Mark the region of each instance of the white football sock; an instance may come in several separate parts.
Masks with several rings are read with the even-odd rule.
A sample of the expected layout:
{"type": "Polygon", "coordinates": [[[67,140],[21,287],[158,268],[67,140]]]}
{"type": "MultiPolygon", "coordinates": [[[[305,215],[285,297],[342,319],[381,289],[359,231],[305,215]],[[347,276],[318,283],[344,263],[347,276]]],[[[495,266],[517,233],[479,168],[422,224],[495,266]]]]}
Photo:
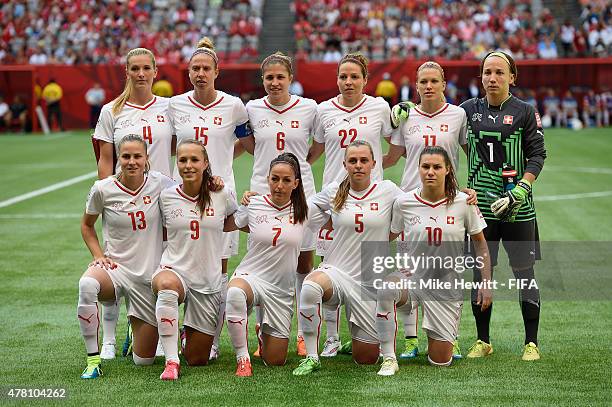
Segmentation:
{"type": "Polygon", "coordinates": [[[318,346],[321,323],[321,305],[323,294],[323,288],[318,284],[309,280],[305,280],[302,287],[301,300],[298,317],[301,321],[304,339],[307,352],[307,356],[318,359],[318,346]]]}
{"type": "Polygon", "coordinates": [[[155,311],[157,322],[159,335],[164,352],[166,361],[172,361],[180,363],[178,355],[178,333],[179,311],[179,303],[178,305],[179,294],[173,290],[161,290],[158,292],[155,311]]]}
{"type": "Polygon", "coordinates": [[[103,337],[102,344],[116,344],[116,329],[119,315],[120,311],[121,299],[117,299],[115,302],[104,303],[102,307],[102,319],[103,337]]]}
{"type": "Polygon", "coordinates": [[[339,339],[338,327],[339,323],[339,310],[340,310],[339,306],[335,307],[330,307],[323,304],[323,316],[326,326],[327,338],[332,338],[339,339]]]}
{"type": "Polygon", "coordinates": [[[228,278],[226,273],[223,273],[222,276],[221,301],[220,303],[217,321],[217,325],[213,341],[213,346],[219,348],[219,340],[222,330],[225,319],[226,305],[228,278]]]}
{"type": "MultiPolygon", "coordinates": [[[[308,274],[304,274],[296,272],[295,292],[296,292],[295,296],[296,300],[296,308],[299,313],[300,305],[300,298],[303,284],[304,280],[308,274]]],[[[297,320],[297,336],[303,336],[301,324],[299,317],[297,320]]]]}
{"type": "Polygon", "coordinates": [[[416,337],[417,335],[418,307],[411,308],[413,307],[402,307],[397,310],[402,316],[404,324],[404,335],[407,337],[416,337]]]}
{"type": "Polygon", "coordinates": [[[241,289],[237,287],[229,287],[227,291],[226,310],[227,329],[231,339],[236,355],[237,359],[245,357],[250,359],[248,348],[248,322],[247,297],[245,292],[241,289]]]}
{"type": "Polygon", "coordinates": [[[396,302],[399,298],[400,290],[383,289],[378,291],[377,295],[376,316],[376,329],[383,357],[396,359],[395,351],[396,343],[397,325],[396,302]]]}
{"type": "Polygon", "coordinates": [[[79,297],[77,309],[77,317],[79,322],[80,328],[85,344],[87,353],[92,354],[99,353],[98,334],[100,322],[98,312],[98,296],[100,289],[100,285],[98,281],[92,277],[84,276],[79,281],[79,297]]]}

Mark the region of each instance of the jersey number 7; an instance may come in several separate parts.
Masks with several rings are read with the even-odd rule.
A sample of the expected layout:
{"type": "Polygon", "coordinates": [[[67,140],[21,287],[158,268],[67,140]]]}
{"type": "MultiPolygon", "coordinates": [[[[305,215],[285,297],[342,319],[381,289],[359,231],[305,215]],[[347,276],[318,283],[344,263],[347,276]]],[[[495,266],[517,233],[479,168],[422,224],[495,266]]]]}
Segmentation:
{"type": "Polygon", "coordinates": [[[275,236],[274,236],[272,241],[272,245],[274,248],[277,244],[277,241],[281,233],[282,229],[283,228],[277,227],[273,227],[272,230],[276,232],[275,236]]]}

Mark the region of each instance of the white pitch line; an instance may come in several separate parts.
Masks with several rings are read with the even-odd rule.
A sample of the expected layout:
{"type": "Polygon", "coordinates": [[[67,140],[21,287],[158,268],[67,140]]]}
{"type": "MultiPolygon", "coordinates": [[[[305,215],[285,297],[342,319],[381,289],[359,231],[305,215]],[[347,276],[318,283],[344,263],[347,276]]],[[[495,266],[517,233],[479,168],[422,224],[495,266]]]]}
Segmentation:
{"type": "Polygon", "coordinates": [[[535,202],[547,201],[570,200],[582,199],[589,198],[598,198],[612,196],[612,191],[601,191],[599,192],[589,192],[576,194],[556,195],[552,195],[539,197],[535,198],[535,202]]]}
{"type": "Polygon", "coordinates": [[[0,208],[6,207],[32,198],[38,196],[60,189],[64,188],[91,178],[97,176],[97,170],[89,173],[76,177],[57,183],[48,186],[43,188],[20,195],[14,197],[0,202],[0,208]]]}

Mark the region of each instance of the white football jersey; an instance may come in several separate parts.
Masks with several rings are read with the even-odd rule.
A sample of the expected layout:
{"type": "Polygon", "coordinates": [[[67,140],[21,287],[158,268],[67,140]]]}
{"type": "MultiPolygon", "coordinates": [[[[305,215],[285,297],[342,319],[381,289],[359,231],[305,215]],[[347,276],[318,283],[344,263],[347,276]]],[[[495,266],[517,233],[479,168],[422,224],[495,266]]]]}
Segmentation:
{"type": "Polygon", "coordinates": [[[309,139],[314,130],[317,105],[314,100],[291,95],[289,102],[282,106],[271,105],[266,97],[248,102],[246,106],[251,127],[254,133],[255,143],[253,172],[250,186],[250,190],[266,195],[269,191],[267,179],[269,171],[270,162],[280,154],[284,152],[290,152],[297,156],[299,160],[302,180],[306,197],[312,196],[316,191],[311,167],[306,160],[309,148],[309,139]]]}
{"type": "MultiPolygon", "coordinates": [[[[206,106],[199,104],[195,99],[192,91],[172,97],[169,106],[169,115],[177,140],[177,147],[182,140],[189,139],[199,140],[205,145],[209,158],[212,174],[221,177],[226,185],[235,191],[235,183],[232,165],[234,149],[234,142],[237,138],[235,131],[237,126],[245,124],[249,119],[243,102],[238,98],[217,90],[217,97],[215,101],[206,106]]],[[[174,173],[176,179],[180,178],[176,166],[174,173]]]]}
{"type": "Polygon", "coordinates": [[[234,213],[237,209],[235,193],[226,186],[223,190],[216,192],[211,192],[211,204],[205,208],[202,215],[197,203],[197,197],[192,198],[184,193],[178,185],[165,190],[161,193],[160,204],[163,220],[163,224],[166,228],[168,244],[163,253],[160,263],[162,267],[170,268],[181,276],[192,290],[207,294],[219,292],[221,288],[221,257],[223,250],[223,228],[225,218],[234,213]]]}
{"type": "Polygon", "coordinates": [[[447,205],[447,199],[443,199],[437,202],[429,202],[420,197],[420,187],[398,197],[393,208],[393,217],[391,232],[396,233],[405,232],[404,240],[414,243],[413,248],[420,245],[431,253],[439,252],[455,258],[464,256],[463,247],[465,233],[472,235],[479,233],[487,226],[483,216],[480,212],[477,205],[468,205],[466,201],[469,195],[459,191],[451,205],[447,205]]]}
{"type": "Polygon", "coordinates": [[[145,177],[144,183],[135,191],[130,190],[117,181],[116,177],[112,176],[96,181],[90,191],[86,205],[86,213],[92,215],[102,215],[103,227],[103,248],[105,255],[110,258],[129,275],[150,281],[152,275],[157,269],[162,252],[162,221],[158,202],[162,190],[174,184],[172,179],[155,171],[150,171],[145,177]]]}
{"type": "Polygon", "coordinates": [[[456,173],[458,169],[458,157],[460,146],[467,144],[467,117],[464,109],[457,106],[446,103],[443,107],[433,114],[428,114],[417,108],[411,110],[408,120],[402,123],[399,128],[395,130],[391,138],[391,143],[406,148],[406,157],[405,166],[400,187],[404,191],[409,191],[421,185],[418,169],[419,156],[426,146],[441,146],[447,151],[456,173]]]}
{"type": "Polygon", "coordinates": [[[316,219],[322,212],[331,211],[331,216],[334,235],[328,247],[324,262],[336,267],[349,275],[357,281],[361,283],[361,242],[388,242],[391,224],[393,204],[395,200],[402,192],[392,181],[384,180],[370,185],[366,190],[358,192],[350,190],[344,206],[340,212],[333,210],[333,202],[339,186],[338,182],[333,182],[309,200],[309,218],[316,219]]]}
{"type": "MultiPolygon", "coordinates": [[[[105,104],[102,109],[93,136],[96,139],[115,144],[115,155],[118,155],[117,145],[127,134],[136,134],[141,136],[147,144],[147,147],[151,169],[168,176],[172,176],[171,167],[171,146],[173,131],[168,116],[168,108],[169,98],[155,97],[148,104],[141,106],[126,102],[123,108],[117,115],[113,115],[112,110],[113,102],[105,104]]],[[[121,169],[117,162],[116,173],[121,169]]]]}
{"type": "Polygon", "coordinates": [[[352,108],[348,108],[340,104],[337,97],[331,99],[321,103],[318,108],[314,140],[325,145],[325,162],[323,178],[323,187],[334,181],[340,183],[347,175],[343,165],[344,156],[346,147],[354,140],[365,140],[371,144],[374,152],[374,157],[377,163],[372,172],[372,181],[376,182],[382,180],[383,173],[382,164],[382,146],[381,141],[383,137],[391,136],[393,130],[390,121],[390,109],[388,103],[383,98],[364,95],[362,101],[352,108]]]}
{"type": "Polygon", "coordinates": [[[251,274],[255,275],[290,295],[294,295],[295,276],[302,239],[308,220],[303,223],[294,223],[293,212],[293,206],[289,203],[283,207],[277,207],[268,196],[254,196],[247,207],[241,206],[234,216],[235,223],[239,227],[249,226],[250,248],[235,271],[235,277],[244,274],[251,274]]]}

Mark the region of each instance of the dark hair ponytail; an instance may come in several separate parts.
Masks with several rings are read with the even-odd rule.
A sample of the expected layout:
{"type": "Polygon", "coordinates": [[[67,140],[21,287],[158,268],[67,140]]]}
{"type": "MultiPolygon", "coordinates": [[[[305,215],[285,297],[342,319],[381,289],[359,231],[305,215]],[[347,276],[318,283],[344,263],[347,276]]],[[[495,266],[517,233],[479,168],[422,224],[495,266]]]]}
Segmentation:
{"type": "Polygon", "coordinates": [[[419,157],[419,166],[421,161],[422,156],[427,154],[434,155],[441,155],[444,159],[445,166],[450,170],[445,176],[444,189],[445,196],[447,200],[447,206],[453,203],[459,189],[455,173],[454,167],[447,152],[443,147],[437,146],[428,146],[424,148],[419,157]]]}
{"type": "Polygon", "coordinates": [[[278,164],[288,164],[293,169],[295,178],[299,180],[298,186],[293,190],[290,198],[293,209],[293,216],[295,223],[303,223],[307,218],[308,212],[308,208],[303,186],[299,161],[297,157],[292,153],[286,152],[273,159],[270,164],[270,172],[273,167],[278,164]]]}
{"type": "Polygon", "coordinates": [[[191,139],[181,141],[177,147],[177,161],[179,148],[183,146],[188,144],[192,144],[200,147],[205,161],[209,164],[203,172],[203,177],[197,201],[197,205],[200,210],[201,218],[204,215],[206,207],[210,205],[212,201],[211,196],[210,187],[210,183],[212,179],[212,173],[210,163],[208,156],[207,151],[204,145],[199,141],[191,139]]]}

